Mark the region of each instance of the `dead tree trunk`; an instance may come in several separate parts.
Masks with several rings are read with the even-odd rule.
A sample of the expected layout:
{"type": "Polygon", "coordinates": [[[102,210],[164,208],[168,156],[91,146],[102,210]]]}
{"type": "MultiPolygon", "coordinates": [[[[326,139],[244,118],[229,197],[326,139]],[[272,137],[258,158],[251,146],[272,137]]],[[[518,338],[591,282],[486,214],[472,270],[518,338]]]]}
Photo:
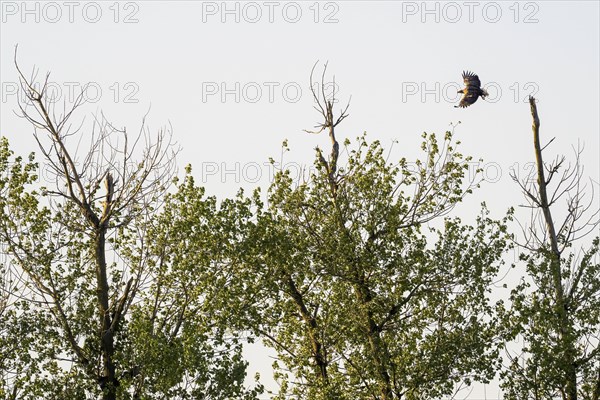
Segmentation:
{"type": "Polygon", "coordinates": [[[560,321],[560,326],[557,327],[558,333],[563,349],[562,355],[563,359],[562,362],[565,375],[565,393],[568,400],[577,400],[577,373],[575,361],[575,351],[572,330],[568,316],[568,305],[564,294],[561,267],[561,254],[560,250],[554,222],[551,212],[547,192],[547,185],[549,182],[545,176],[544,165],[539,133],[540,122],[537,111],[536,103],[534,98],[530,96],[529,100],[533,122],[532,127],[537,168],[537,181],[539,193],[539,206],[542,210],[550,243],[550,272],[554,288],[555,304],[555,309],[560,321]]]}

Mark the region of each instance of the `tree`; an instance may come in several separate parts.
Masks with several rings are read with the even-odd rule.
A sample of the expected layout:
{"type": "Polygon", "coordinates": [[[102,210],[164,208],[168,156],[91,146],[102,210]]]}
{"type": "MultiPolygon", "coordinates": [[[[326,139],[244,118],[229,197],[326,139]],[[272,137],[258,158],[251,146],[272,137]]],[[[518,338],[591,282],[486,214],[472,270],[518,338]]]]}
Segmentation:
{"type": "Polygon", "coordinates": [[[484,208],[474,227],[462,224],[458,218],[445,218],[436,228],[432,225],[446,214],[477,185],[466,177],[470,159],[457,151],[450,131],[439,143],[435,135],[423,135],[424,160],[411,164],[404,158],[395,164],[389,163],[379,142],[369,144],[363,135],[354,147],[346,140],[342,151],[336,136],[338,126],[347,116],[347,106],[336,119],[333,112],[334,98],[325,98],[325,69],[320,84],[321,93],[312,92],[322,118],[317,133],[326,132],[332,145],[328,158],[317,148],[313,171],[307,181],[296,183],[287,169],[278,173],[267,195],[268,207],[258,210],[243,245],[243,268],[256,284],[251,292],[258,318],[250,328],[279,354],[275,366],[281,387],[277,398],[336,399],[397,399],[438,398],[452,393],[458,383],[491,379],[497,364],[498,349],[493,343],[495,320],[493,309],[487,298],[491,280],[502,263],[501,257],[507,245],[505,221],[491,221],[484,208]]]}
{"type": "MultiPolygon", "coordinates": [[[[18,399],[19,387],[10,383],[23,378],[30,372],[26,366],[34,361],[29,353],[21,350],[33,348],[35,341],[31,332],[36,326],[36,320],[27,312],[29,308],[25,307],[19,313],[16,306],[20,299],[28,295],[27,289],[23,291],[22,274],[11,267],[7,245],[3,238],[0,242],[0,371],[1,378],[0,385],[0,398],[7,399],[18,399]]],[[[16,190],[29,182],[27,176],[32,176],[36,165],[30,162],[24,167],[20,158],[16,159],[13,164],[9,161],[11,156],[6,138],[0,136],[0,201],[2,205],[6,204],[7,194],[9,189],[6,174],[11,173],[16,178],[11,181],[12,191],[16,190]],[[19,179],[24,177],[26,181],[19,179]]]]}
{"type": "Polygon", "coordinates": [[[239,237],[246,229],[247,222],[251,217],[250,202],[240,194],[237,199],[226,199],[219,204],[215,196],[206,196],[204,188],[196,186],[188,165],[185,179],[177,185],[177,192],[166,196],[164,206],[151,225],[148,235],[150,262],[153,266],[153,284],[141,295],[145,300],[139,308],[141,317],[134,324],[139,333],[133,336],[141,348],[149,342],[155,344],[156,351],[145,356],[151,358],[158,357],[163,366],[156,373],[170,375],[169,368],[180,370],[175,381],[183,380],[192,372],[200,373],[202,379],[170,392],[171,397],[198,399],[253,399],[264,390],[258,382],[254,388],[246,389],[245,384],[247,361],[242,359],[243,331],[244,324],[240,323],[248,306],[241,301],[246,284],[245,278],[236,267],[240,249],[238,245],[239,237]],[[169,348],[169,357],[162,354],[164,347],[169,348]],[[151,334],[158,331],[161,335],[151,334]]]}
{"type": "Polygon", "coordinates": [[[550,163],[544,163],[543,152],[547,146],[541,147],[540,124],[535,98],[530,97],[529,101],[533,122],[532,126],[536,169],[532,175],[521,179],[513,172],[512,177],[519,184],[532,211],[531,223],[523,227],[524,240],[520,259],[525,263],[528,277],[511,292],[512,310],[507,316],[508,340],[521,336],[524,344],[521,354],[507,353],[511,361],[509,369],[504,372],[504,389],[510,399],[545,399],[558,397],[569,400],[584,399],[597,400],[600,395],[600,356],[598,349],[600,326],[600,266],[598,262],[599,242],[598,236],[577,248],[576,243],[597,231],[599,210],[593,208],[593,181],[591,187],[592,193],[589,197],[583,179],[583,168],[580,162],[581,148],[577,149],[574,165],[565,165],[565,157],[558,157],[550,163]],[[565,208],[558,208],[563,200],[565,208]]]}
{"type": "Polygon", "coordinates": [[[102,115],[95,116],[89,132],[83,123],[74,129],[71,123],[83,100],[85,88],[70,108],[59,113],[48,90],[48,75],[38,88],[35,74],[28,80],[17,66],[26,103],[19,105],[22,116],[34,126],[34,136],[45,164],[45,171],[53,182],[52,187],[39,187],[33,153],[26,161],[13,155],[4,137],[0,145],[0,237],[10,256],[9,262],[1,265],[8,278],[1,282],[10,292],[0,309],[2,350],[0,364],[3,380],[0,390],[4,396],[15,399],[62,398],[80,399],[100,396],[104,399],[197,398],[211,399],[252,398],[261,390],[246,390],[243,384],[246,363],[241,359],[239,343],[225,335],[223,326],[197,310],[206,299],[201,287],[193,289],[181,285],[194,271],[167,267],[166,242],[159,234],[161,228],[154,223],[174,176],[177,147],[173,144],[170,131],[163,129],[153,137],[143,121],[139,134],[132,136],[124,129],[118,129],[102,115]],[[73,150],[73,140],[78,137],[77,147],[89,140],[89,150],[83,154],[73,150]]]}

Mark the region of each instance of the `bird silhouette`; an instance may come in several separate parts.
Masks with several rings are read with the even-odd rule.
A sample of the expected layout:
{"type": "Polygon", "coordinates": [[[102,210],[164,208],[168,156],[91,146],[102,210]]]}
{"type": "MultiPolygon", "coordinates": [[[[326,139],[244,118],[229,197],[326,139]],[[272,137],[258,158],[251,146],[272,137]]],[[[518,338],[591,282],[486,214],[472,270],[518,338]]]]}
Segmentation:
{"type": "Polygon", "coordinates": [[[476,102],[480,96],[483,100],[488,95],[487,91],[481,88],[481,83],[478,76],[470,71],[465,71],[462,75],[465,84],[465,88],[457,92],[463,94],[459,104],[454,106],[456,108],[465,108],[476,102]]]}

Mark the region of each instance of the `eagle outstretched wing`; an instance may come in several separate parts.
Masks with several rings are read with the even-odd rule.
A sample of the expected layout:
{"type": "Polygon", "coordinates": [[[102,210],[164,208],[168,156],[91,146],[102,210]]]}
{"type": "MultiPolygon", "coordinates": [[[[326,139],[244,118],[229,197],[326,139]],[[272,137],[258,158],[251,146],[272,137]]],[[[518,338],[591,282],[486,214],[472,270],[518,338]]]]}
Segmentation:
{"type": "Polygon", "coordinates": [[[480,89],[481,87],[481,83],[477,75],[469,71],[465,71],[462,75],[465,86],[469,89],[472,87],[474,89],[480,89]]]}

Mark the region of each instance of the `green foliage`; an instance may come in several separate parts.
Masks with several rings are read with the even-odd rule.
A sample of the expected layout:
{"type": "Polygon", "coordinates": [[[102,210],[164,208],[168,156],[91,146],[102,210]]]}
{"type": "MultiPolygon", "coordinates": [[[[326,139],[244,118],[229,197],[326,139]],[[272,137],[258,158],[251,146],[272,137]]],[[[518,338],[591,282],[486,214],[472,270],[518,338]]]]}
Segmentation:
{"type": "MultiPolygon", "coordinates": [[[[259,339],[278,353],[272,368],[280,389],[271,394],[273,399],[346,400],[438,399],[452,394],[458,385],[490,381],[502,367],[500,351],[508,341],[523,339],[523,351],[502,373],[506,399],[564,398],[572,370],[582,399],[598,400],[600,361],[597,344],[600,321],[600,292],[599,237],[580,253],[557,254],[547,243],[520,256],[528,275],[511,293],[511,309],[489,301],[493,281],[512,242],[507,226],[513,211],[500,221],[491,219],[484,203],[472,226],[448,215],[477,185],[477,177],[469,176],[470,158],[460,153],[450,131],[442,139],[423,133],[422,157],[412,162],[404,158],[393,164],[379,142],[368,143],[364,134],[353,144],[346,139],[341,155],[333,130],[346,114],[335,122],[328,102],[321,131],[329,131],[333,149],[328,160],[318,147],[311,175],[297,183],[289,170],[278,171],[264,198],[259,188],[249,198],[241,190],[236,197],[219,201],[195,183],[190,165],[173,193],[166,193],[169,162],[158,144],[130,174],[123,172],[117,192],[110,170],[78,175],[58,147],[68,134],[50,136],[56,153],[46,152],[47,161],[54,162],[58,186],[53,191],[39,186],[35,158],[14,157],[5,138],[0,139],[0,251],[11,256],[0,260],[0,398],[15,399],[257,399],[265,390],[258,378],[247,388],[243,344],[259,339]],[[104,381],[113,366],[115,381],[104,381]],[[104,179],[107,193],[98,192],[104,179]]],[[[563,249],[572,249],[572,242],[560,230],[558,240],[563,249]]],[[[116,166],[117,151],[108,157],[110,168],[116,166]]]]}
{"type": "Polygon", "coordinates": [[[523,231],[523,252],[519,259],[526,267],[527,276],[511,293],[511,308],[503,316],[506,329],[505,340],[523,339],[520,354],[506,352],[510,362],[509,368],[501,373],[507,398],[520,399],[561,398],[567,400],[588,399],[598,400],[600,396],[600,355],[599,351],[600,313],[600,265],[598,261],[600,237],[596,237],[577,248],[576,243],[591,234],[597,235],[599,211],[594,200],[594,188],[583,184],[583,167],[580,163],[581,147],[575,151],[575,162],[565,166],[565,156],[557,157],[550,163],[544,162],[544,151],[548,145],[542,147],[540,135],[540,122],[535,98],[529,97],[529,103],[533,122],[532,127],[536,166],[536,171],[521,181],[515,175],[511,176],[520,186],[531,210],[531,222],[523,231]],[[559,200],[565,204],[562,213],[558,206],[559,200]]]}
{"type": "Polygon", "coordinates": [[[522,253],[520,259],[526,266],[528,278],[512,290],[511,296],[512,308],[505,314],[504,318],[507,329],[505,341],[519,339],[523,344],[521,355],[512,359],[508,369],[502,372],[503,384],[508,399],[527,399],[552,398],[563,395],[569,378],[565,363],[565,353],[570,350],[560,338],[561,328],[568,338],[570,343],[576,343],[574,356],[576,368],[579,395],[584,399],[596,399],[599,393],[598,387],[600,366],[600,355],[598,351],[598,330],[600,326],[600,266],[598,262],[599,246],[599,238],[596,237],[589,248],[583,251],[577,259],[573,251],[559,261],[566,284],[568,325],[564,324],[556,307],[557,301],[551,274],[552,254],[546,249],[536,252],[522,253]]]}
{"type": "Polygon", "coordinates": [[[507,245],[504,223],[490,220],[485,209],[474,227],[464,225],[457,219],[446,219],[441,229],[429,228],[425,223],[444,214],[471,189],[465,182],[468,160],[454,150],[449,132],[441,145],[433,135],[424,136],[425,161],[409,164],[404,158],[397,164],[388,163],[378,142],[368,144],[362,136],[355,149],[349,150],[346,164],[332,179],[319,151],[309,181],[297,184],[286,170],[277,174],[268,194],[268,208],[259,215],[247,238],[252,250],[243,252],[246,269],[257,286],[251,293],[258,299],[259,316],[253,330],[278,352],[279,361],[275,366],[281,386],[278,398],[289,396],[311,399],[436,398],[450,394],[457,382],[476,380],[486,381],[493,377],[499,349],[492,345],[496,320],[487,299],[491,280],[501,263],[500,259],[507,245]]]}
{"type": "Polygon", "coordinates": [[[135,352],[135,365],[153,364],[157,366],[144,380],[148,398],[162,398],[151,393],[165,393],[171,398],[236,399],[252,399],[262,392],[262,385],[247,391],[244,385],[246,362],[241,356],[242,344],[240,333],[230,311],[244,309],[244,304],[235,304],[236,300],[224,289],[234,284],[235,271],[230,268],[236,255],[232,251],[231,244],[239,234],[243,221],[228,218],[234,208],[240,218],[248,212],[246,203],[227,200],[218,206],[215,197],[205,197],[203,188],[195,186],[193,178],[188,174],[173,195],[167,195],[163,210],[152,223],[148,234],[149,248],[141,251],[149,251],[152,255],[149,261],[152,273],[148,278],[148,286],[141,295],[141,302],[133,310],[131,342],[132,349],[146,348],[146,352],[135,352]]]}
{"type": "MultiPolygon", "coordinates": [[[[239,335],[230,330],[219,314],[219,303],[212,302],[218,287],[212,279],[223,270],[227,254],[219,243],[222,231],[235,236],[235,228],[225,220],[217,230],[214,198],[181,205],[182,200],[194,189],[190,180],[186,180],[177,194],[168,197],[166,210],[159,215],[151,212],[159,203],[148,204],[149,214],[141,214],[127,223],[110,225],[107,243],[110,296],[117,301],[122,296],[126,281],[131,280],[135,289],[124,308],[123,318],[116,329],[114,361],[118,379],[117,398],[122,399],[184,399],[254,399],[262,389],[260,385],[248,390],[244,384],[246,362],[242,359],[239,335]],[[194,218],[193,236],[177,216],[194,218]],[[187,247],[190,240],[194,241],[199,252],[188,254],[187,247]]],[[[6,263],[0,264],[3,288],[8,288],[0,306],[0,397],[10,399],[76,399],[97,398],[102,395],[100,365],[103,356],[98,318],[95,241],[97,237],[73,202],[54,197],[38,185],[33,155],[26,161],[10,152],[6,138],[2,138],[0,144],[0,235],[3,247],[11,256],[6,263]]]]}

